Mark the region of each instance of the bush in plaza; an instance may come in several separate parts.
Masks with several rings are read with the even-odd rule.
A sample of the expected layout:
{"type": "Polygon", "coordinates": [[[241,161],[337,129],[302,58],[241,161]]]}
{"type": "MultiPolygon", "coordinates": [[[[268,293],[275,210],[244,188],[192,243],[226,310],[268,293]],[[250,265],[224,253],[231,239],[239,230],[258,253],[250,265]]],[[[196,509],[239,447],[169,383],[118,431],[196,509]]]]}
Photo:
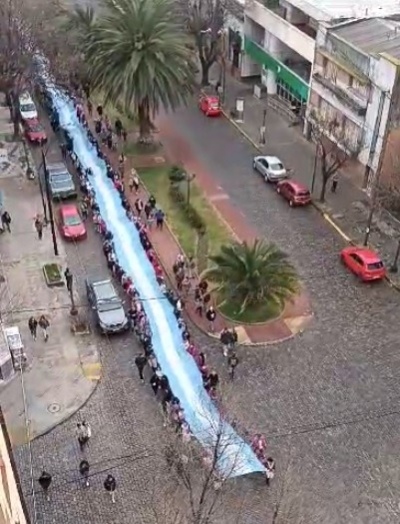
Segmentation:
{"type": "Polygon", "coordinates": [[[184,170],[180,167],[175,165],[170,168],[169,173],[169,179],[171,183],[172,184],[181,182],[186,179],[186,174],[184,170]]]}
{"type": "MultiPolygon", "coordinates": [[[[199,234],[204,234],[206,230],[206,225],[203,219],[196,209],[192,204],[187,202],[187,200],[178,183],[174,183],[170,185],[169,192],[171,198],[180,208],[183,212],[189,223],[199,234]]],[[[186,174],[184,172],[184,179],[186,178],[186,174]]]]}

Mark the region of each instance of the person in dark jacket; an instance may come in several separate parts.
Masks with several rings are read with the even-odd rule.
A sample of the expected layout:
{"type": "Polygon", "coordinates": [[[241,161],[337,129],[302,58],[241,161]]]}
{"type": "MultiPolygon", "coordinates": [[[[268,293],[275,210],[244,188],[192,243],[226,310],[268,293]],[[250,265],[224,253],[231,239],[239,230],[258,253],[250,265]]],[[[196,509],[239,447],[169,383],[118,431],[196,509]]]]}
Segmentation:
{"type": "Polygon", "coordinates": [[[88,461],[86,460],[82,460],[79,465],[79,471],[81,475],[84,480],[86,488],[87,486],[88,488],[90,484],[89,481],[89,476],[90,466],[88,461]]]}
{"type": "Polygon", "coordinates": [[[50,500],[48,493],[52,480],[52,476],[47,472],[43,470],[38,480],[39,484],[43,490],[46,496],[47,500],[50,500]]]}
{"type": "Polygon", "coordinates": [[[220,341],[222,345],[222,350],[224,357],[228,356],[229,348],[231,341],[231,334],[229,330],[225,327],[221,332],[220,335],[220,341]]]}
{"type": "Polygon", "coordinates": [[[135,364],[138,370],[140,381],[141,379],[142,383],[144,382],[144,378],[143,373],[144,369],[147,364],[147,359],[145,355],[141,354],[139,354],[135,359],[135,364]]]}
{"type": "Polygon", "coordinates": [[[229,356],[228,361],[229,372],[231,380],[234,380],[235,370],[239,362],[239,360],[235,352],[231,352],[233,353],[229,356]]]}
{"type": "Polygon", "coordinates": [[[104,486],[105,490],[109,493],[113,504],[116,502],[115,497],[116,485],[116,481],[112,474],[108,474],[104,482],[104,486]]]}

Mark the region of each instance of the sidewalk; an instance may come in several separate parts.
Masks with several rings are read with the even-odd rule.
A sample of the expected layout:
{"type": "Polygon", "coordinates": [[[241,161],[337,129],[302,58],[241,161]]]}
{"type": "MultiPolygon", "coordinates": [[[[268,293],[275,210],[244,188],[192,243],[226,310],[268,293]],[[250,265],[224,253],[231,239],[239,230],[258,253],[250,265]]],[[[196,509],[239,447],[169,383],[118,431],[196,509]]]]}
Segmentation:
{"type": "MultiPolygon", "coordinates": [[[[164,148],[164,156],[153,156],[153,165],[159,165],[168,160],[169,165],[178,164],[184,166],[188,172],[196,172],[196,182],[201,188],[221,219],[232,232],[232,236],[241,241],[253,241],[256,237],[256,232],[247,225],[240,211],[236,210],[228,200],[220,187],[215,184],[211,175],[207,173],[202,165],[192,152],[182,136],[172,128],[167,118],[160,118],[157,122],[161,142],[164,148]]],[[[277,343],[292,337],[307,325],[312,316],[311,308],[306,293],[302,292],[292,303],[287,305],[281,317],[259,325],[237,325],[239,343],[250,345],[277,343]]],[[[166,228],[162,231],[154,229],[149,232],[150,239],[171,284],[175,285],[173,266],[178,254],[182,252],[179,242],[166,223],[166,228]]],[[[185,312],[193,323],[201,330],[211,336],[216,336],[225,326],[233,324],[217,314],[214,333],[210,333],[207,319],[196,314],[194,300],[189,298],[185,302],[185,312]]],[[[128,177],[133,165],[137,168],[142,166],[140,157],[128,157],[125,171],[128,177]]],[[[117,170],[119,153],[110,151],[104,146],[104,150],[113,165],[117,170]]],[[[137,197],[127,189],[126,194],[132,206],[137,197]]],[[[143,200],[147,200],[147,190],[141,186],[140,195],[143,200]]],[[[150,156],[145,156],[145,166],[150,167],[150,156]]]]}
{"type": "MultiPolygon", "coordinates": [[[[252,85],[238,80],[227,74],[226,80],[225,115],[240,132],[263,154],[272,154],[278,156],[288,168],[293,169],[295,178],[310,187],[311,183],[314,163],[315,145],[306,140],[298,127],[289,127],[289,122],[281,116],[268,105],[265,99],[260,100],[254,97],[252,85]],[[235,105],[236,98],[244,98],[244,123],[238,123],[232,120],[229,112],[235,105]],[[267,110],[266,123],[266,145],[259,145],[259,130],[262,123],[264,110],[267,110]]],[[[341,235],[347,242],[350,238],[355,244],[362,244],[369,212],[369,199],[366,193],[360,187],[360,175],[346,170],[341,170],[337,193],[333,194],[327,189],[325,204],[320,204],[317,199],[319,195],[321,186],[321,178],[317,175],[314,193],[315,197],[314,203],[331,225],[336,228],[341,235]]],[[[393,261],[400,236],[400,222],[384,210],[376,213],[370,235],[370,245],[377,249],[385,262],[389,267],[393,261]]],[[[390,275],[394,283],[400,285],[400,276],[390,275]]]]}
{"type": "Polygon", "coordinates": [[[48,288],[45,282],[42,269],[45,263],[57,262],[64,270],[67,265],[66,255],[62,241],[58,242],[60,256],[54,256],[50,230],[45,228],[42,242],[38,240],[34,225],[34,217],[42,208],[37,181],[28,181],[26,177],[18,174],[12,177],[3,178],[1,186],[5,196],[4,207],[12,216],[11,233],[3,233],[0,238],[0,273],[6,278],[1,296],[2,301],[3,325],[8,327],[16,324],[19,328],[29,363],[22,375],[28,414],[25,415],[21,376],[18,371],[10,382],[0,386],[0,401],[14,447],[27,441],[26,416],[29,420],[29,433],[31,439],[46,432],[70,416],[84,404],[93,392],[100,377],[100,363],[94,339],[84,337],[74,337],[70,331],[70,299],[65,287],[48,288]],[[50,322],[49,339],[46,344],[38,331],[38,339],[33,342],[28,329],[28,319],[32,316],[38,318],[44,313],[50,322]]]}

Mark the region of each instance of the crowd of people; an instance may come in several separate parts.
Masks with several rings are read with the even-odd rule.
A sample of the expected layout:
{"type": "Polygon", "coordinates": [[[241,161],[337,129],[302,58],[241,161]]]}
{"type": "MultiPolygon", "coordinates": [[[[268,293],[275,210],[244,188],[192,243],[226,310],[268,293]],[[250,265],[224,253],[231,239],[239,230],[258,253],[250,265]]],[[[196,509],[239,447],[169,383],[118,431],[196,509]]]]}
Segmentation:
{"type": "MultiPolygon", "coordinates": [[[[94,224],[102,239],[103,250],[109,270],[121,285],[129,300],[128,314],[132,329],[136,335],[143,350],[134,360],[139,373],[139,380],[145,381],[144,370],[148,368],[150,376],[149,381],[155,395],[160,401],[165,417],[165,425],[172,424],[185,441],[190,440],[192,433],[180,401],[173,393],[167,376],[163,373],[154,351],[152,331],[141,298],[133,280],[126,272],[118,259],[113,240],[113,236],[101,214],[94,189],[90,179],[93,173],[82,165],[74,150],[72,137],[65,131],[65,143],[62,147],[70,158],[78,174],[84,203],[87,213],[91,212],[94,224]]],[[[180,330],[185,350],[194,360],[202,377],[203,385],[210,398],[218,404],[218,394],[219,378],[218,373],[209,366],[206,356],[195,344],[183,316],[184,302],[181,296],[168,287],[161,264],[149,238],[148,232],[149,224],[145,221],[148,214],[142,215],[142,209],[146,208],[157,215],[157,201],[151,194],[144,206],[131,206],[125,192],[123,162],[120,158],[119,169],[114,169],[106,155],[102,151],[104,115],[98,111],[98,124],[93,134],[90,128],[81,105],[75,101],[76,113],[79,121],[86,130],[88,140],[105,164],[107,177],[112,181],[115,189],[118,193],[127,217],[137,229],[141,244],[154,271],[160,291],[160,300],[167,300],[171,305],[180,330]]],[[[239,360],[234,352],[237,341],[237,332],[233,329],[224,329],[221,334],[221,342],[223,346],[223,353],[227,358],[232,380],[239,360]]],[[[194,269],[192,260],[180,256],[174,267],[178,290],[182,292],[185,278],[190,279],[194,269]]],[[[203,305],[207,304],[208,286],[207,281],[201,281],[195,288],[195,300],[202,303],[201,313],[199,308],[198,314],[203,314],[203,305]]],[[[47,99],[47,105],[50,111],[51,124],[56,131],[59,127],[59,120],[56,110],[52,106],[51,99],[47,99]]],[[[216,312],[210,304],[204,313],[213,330],[216,312]]],[[[267,459],[256,453],[265,466],[267,473],[267,482],[272,478],[267,467],[267,459]]],[[[138,184],[133,182],[129,184],[129,189],[137,191],[138,184]]]]}

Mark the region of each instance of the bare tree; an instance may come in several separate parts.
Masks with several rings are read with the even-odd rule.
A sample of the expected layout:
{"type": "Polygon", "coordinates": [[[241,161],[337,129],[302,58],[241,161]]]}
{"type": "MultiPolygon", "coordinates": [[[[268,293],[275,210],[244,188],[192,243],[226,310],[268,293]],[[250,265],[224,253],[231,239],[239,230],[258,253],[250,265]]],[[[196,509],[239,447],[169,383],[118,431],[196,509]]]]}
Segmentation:
{"type": "Polygon", "coordinates": [[[311,123],[311,135],[313,140],[316,144],[318,157],[320,165],[321,181],[321,189],[319,199],[323,203],[325,200],[326,189],[329,181],[349,160],[357,158],[362,148],[362,143],[358,140],[356,144],[353,139],[347,135],[345,126],[341,126],[336,119],[330,119],[314,110],[309,116],[309,120],[311,123]]]}
{"type": "Polygon", "coordinates": [[[223,48],[223,36],[225,16],[225,6],[223,0],[189,0],[186,2],[183,0],[181,3],[184,18],[190,34],[193,36],[201,68],[202,77],[201,82],[203,86],[209,85],[209,73],[211,66],[220,58],[223,48]]]}
{"type": "MultiPolygon", "coordinates": [[[[165,459],[168,471],[167,476],[169,484],[163,497],[168,499],[170,503],[168,509],[154,509],[157,524],[212,524],[220,521],[225,506],[225,502],[235,488],[235,474],[239,474],[244,464],[243,454],[245,443],[240,442],[228,421],[220,417],[211,416],[209,411],[200,407],[197,415],[203,419],[203,426],[207,428],[200,435],[201,444],[193,439],[189,440],[175,431],[173,426],[166,431],[165,459]]],[[[239,495],[235,499],[233,515],[230,520],[231,524],[239,523],[243,501],[239,495]]],[[[157,492],[164,482],[157,479],[157,492]]]]}

